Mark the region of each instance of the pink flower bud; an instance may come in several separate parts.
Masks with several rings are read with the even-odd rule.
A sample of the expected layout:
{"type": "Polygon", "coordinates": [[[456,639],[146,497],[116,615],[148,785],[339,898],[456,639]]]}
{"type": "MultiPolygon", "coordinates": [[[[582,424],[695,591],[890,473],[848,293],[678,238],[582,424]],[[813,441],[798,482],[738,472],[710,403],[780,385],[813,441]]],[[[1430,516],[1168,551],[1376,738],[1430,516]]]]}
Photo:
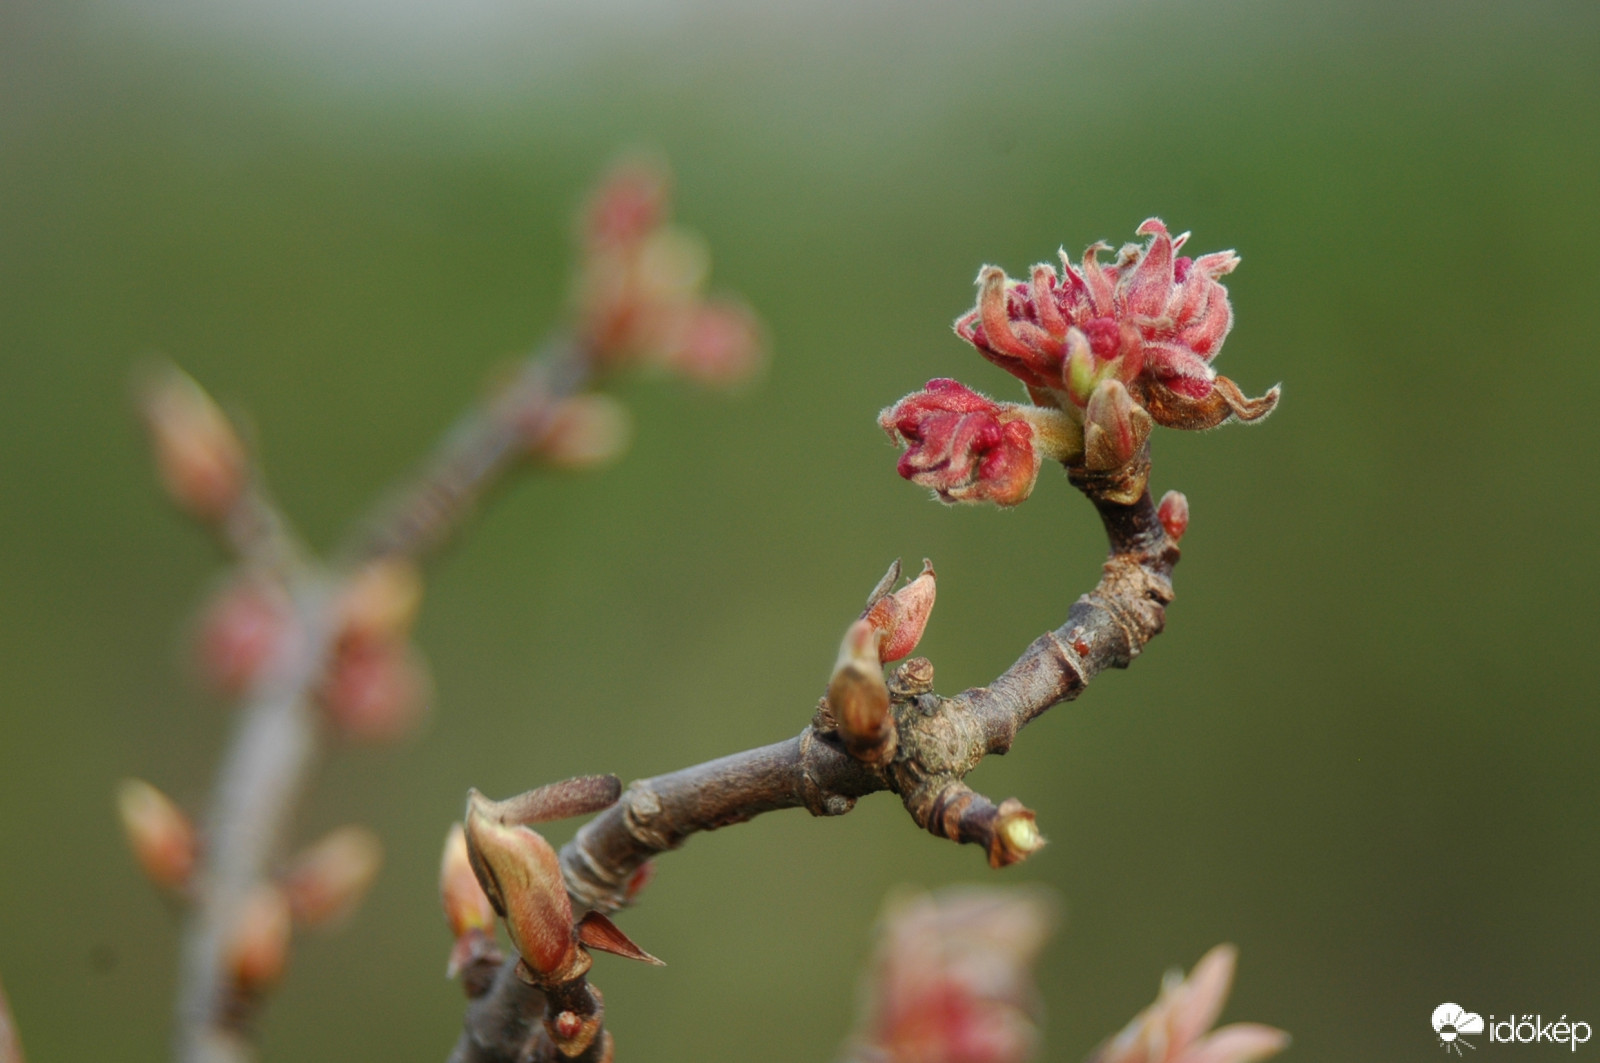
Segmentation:
{"type": "Polygon", "coordinates": [[[936,597],[936,576],[931,562],[925,559],[923,569],[919,576],[898,590],[878,598],[863,614],[862,618],[880,634],[879,660],[885,664],[900,660],[914,651],[926,627],[936,597]]]}
{"type": "Polygon", "coordinates": [[[158,472],[169,495],[181,506],[202,520],[217,521],[227,514],[242,493],[247,478],[244,450],[232,426],[207,393],[188,375],[169,365],[151,371],[141,390],[142,409],[154,450],[158,472]]]}
{"type": "Polygon", "coordinates": [[[750,309],[741,303],[728,300],[708,300],[697,305],[687,314],[677,341],[665,354],[665,364],[693,380],[713,387],[726,387],[746,381],[760,369],[765,359],[765,346],[760,321],[750,309]]]}
{"type": "Polygon", "coordinates": [[[1030,495],[1041,464],[1033,427],[1016,407],[997,403],[951,379],[930,380],[925,390],[908,396],[881,412],[878,423],[895,440],[907,446],[897,468],[902,477],[934,491],[946,503],[990,501],[1002,506],[1016,505],[1030,495]]]}
{"type": "Polygon", "coordinates": [[[1158,508],[1158,515],[1167,535],[1174,544],[1180,542],[1186,531],[1189,521],[1189,509],[1186,497],[1183,493],[1176,491],[1168,491],[1163,495],[1158,508]]]}
{"type": "Polygon", "coordinates": [[[142,780],[128,778],[119,785],[117,793],[118,814],[129,846],[147,876],[160,887],[179,892],[188,885],[196,862],[197,848],[195,830],[187,815],[162,792],[142,780]]]}
{"type": "Polygon", "coordinates": [[[335,923],[347,917],[361,902],[381,867],[383,855],[381,842],[370,830],[357,826],[346,826],[332,832],[299,854],[292,860],[281,881],[294,921],[304,926],[320,926],[335,923]]]}
{"type": "Polygon", "coordinates": [[[223,694],[240,694],[251,686],[279,648],[293,621],[293,606],[281,584],[259,576],[247,575],[223,589],[207,607],[199,623],[197,654],[201,673],[208,684],[223,694]]]}
{"type": "Polygon", "coordinates": [[[340,734],[353,741],[378,743],[396,741],[413,732],[425,715],[431,693],[431,681],[420,657],[407,644],[391,641],[368,642],[356,641],[340,646],[319,696],[322,705],[340,734]]]}
{"type": "Polygon", "coordinates": [[[1084,439],[1085,443],[1085,465],[1089,470],[1106,471],[1119,468],[1130,461],[1147,440],[1151,427],[1151,418],[1142,408],[1135,405],[1127,389],[1120,380],[1112,378],[1101,381],[1091,396],[1085,411],[1084,439]]]}
{"type": "Polygon", "coordinates": [[[261,884],[247,897],[239,912],[226,953],[227,967],[239,992],[253,995],[265,991],[280,980],[287,966],[292,924],[289,902],[283,890],[272,884],[261,884]]]}
{"type": "Polygon", "coordinates": [[[668,211],[671,176],[659,161],[644,157],[634,157],[617,164],[598,183],[582,215],[580,238],[587,246],[614,247],[636,244],[664,222],[668,211]]]}
{"type": "MultiPolygon", "coordinates": [[[[989,359],[1028,385],[1036,395],[1055,394],[1057,404],[1085,405],[1094,389],[1105,379],[1120,379],[1141,402],[1147,388],[1194,402],[1210,398],[1217,378],[1209,364],[1219,352],[1233,320],[1226,290],[1218,280],[1238,266],[1239,258],[1230,250],[1193,259],[1175,256],[1188,234],[1173,239],[1158,218],[1145,221],[1137,232],[1150,238],[1146,246],[1128,245],[1113,266],[1100,263],[1099,254],[1109,246],[1097,242],[1086,251],[1079,270],[1063,255],[1060,276],[1052,265],[1035,265],[1028,282],[1012,281],[999,269],[988,265],[979,274],[977,307],[956,321],[955,331],[989,359]]],[[[1194,416],[1165,418],[1152,401],[1150,412],[1159,423],[1191,428],[1194,416]]],[[[1223,419],[1231,413],[1245,420],[1255,410],[1242,402],[1224,404],[1223,419]]]]}

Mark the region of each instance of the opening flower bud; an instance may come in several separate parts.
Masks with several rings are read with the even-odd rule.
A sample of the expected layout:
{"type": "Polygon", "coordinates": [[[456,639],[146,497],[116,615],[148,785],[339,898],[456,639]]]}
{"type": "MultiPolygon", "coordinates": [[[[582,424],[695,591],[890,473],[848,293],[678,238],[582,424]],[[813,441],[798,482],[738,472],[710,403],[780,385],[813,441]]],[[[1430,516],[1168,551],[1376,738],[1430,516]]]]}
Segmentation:
{"type": "Polygon", "coordinates": [[[376,877],[382,863],[382,844],[373,832],[363,827],[347,826],[334,831],[295,856],[281,880],[295,922],[305,926],[320,926],[338,922],[349,916],[360,903],[376,877]]]}
{"type": "Polygon", "coordinates": [[[116,798],[119,817],[130,848],[147,876],[161,888],[178,891],[186,887],[193,872],[197,848],[195,830],[187,815],[162,792],[142,780],[128,778],[119,785],[116,798]]]}
{"type": "Polygon", "coordinates": [[[995,402],[951,379],[934,379],[922,391],[909,395],[880,413],[879,423],[892,439],[907,446],[897,468],[903,478],[932,489],[943,502],[993,502],[1002,506],[1017,505],[1031,494],[1042,459],[1029,418],[1024,412],[1035,408],[995,402]]]}

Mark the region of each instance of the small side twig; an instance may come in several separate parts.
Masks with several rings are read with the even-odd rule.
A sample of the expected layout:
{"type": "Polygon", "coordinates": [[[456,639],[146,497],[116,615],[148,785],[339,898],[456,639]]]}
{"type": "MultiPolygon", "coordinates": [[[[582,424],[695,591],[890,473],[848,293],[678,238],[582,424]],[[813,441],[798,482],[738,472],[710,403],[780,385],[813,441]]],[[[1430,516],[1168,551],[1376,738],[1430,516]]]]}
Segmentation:
{"type": "MultiPolygon", "coordinates": [[[[995,804],[960,781],[988,754],[1007,752],[1020,728],[1055,704],[1075,698],[1102,669],[1127,666],[1163,627],[1178,552],[1147,492],[1129,505],[1112,499],[1099,483],[1076,475],[1072,479],[1093,500],[1108,534],[1111,551],[1099,584],[1071,607],[1066,623],[1034,641],[1011,667],[989,684],[945,699],[931,692],[932,666],[920,657],[902,664],[890,686],[898,741],[892,762],[878,768],[848,753],[824,713],[794,738],[630,784],[618,802],[589,821],[560,852],[562,873],[575,905],[608,912],[628,904],[627,884],[646,862],[698,832],[719,829],[777,809],[804,808],[818,816],[850,812],[859,797],[886,789],[898,793],[916,822],[936,835],[984,847],[993,863],[1009,863],[1037,847],[1037,835],[1018,840],[1005,827],[1031,817],[1014,799],[995,804]]],[[[526,1063],[538,1020],[538,1007],[526,1000],[529,988],[515,977],[513,956],[471,1004],[451,1063],[526,1063]],[[528,1016],[521,1031],[504,1028],[517,1015],[528,1016]]]]}

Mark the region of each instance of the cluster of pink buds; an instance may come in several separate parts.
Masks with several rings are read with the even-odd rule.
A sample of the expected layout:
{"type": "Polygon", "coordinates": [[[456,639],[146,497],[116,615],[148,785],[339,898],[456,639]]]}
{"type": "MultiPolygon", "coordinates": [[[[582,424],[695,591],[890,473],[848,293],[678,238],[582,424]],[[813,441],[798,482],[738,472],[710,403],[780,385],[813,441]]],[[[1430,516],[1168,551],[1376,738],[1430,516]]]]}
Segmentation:
{"type": "MultiPolygon", "coordinates": [[[[543,989],[548,997],[544,1029],[561,1054],[572,1058],[586,1050],[600,1033],[604,1009],[598,993],[583,980],[592,963],[590,948],[653,964],[662,963],[634,943],[602,913],[592,909],[576,920],[555,849],[529,825],[600,811],[616,802],[621,788],[615,776],[588,776],[552,784],[504,801],[491,801],[475,790],[470,792],[463,834],[467,861],[491,909],[502,919],[519,958],[517,972],[524,980],[543,989]]],[[[457,944],[451,966],[459,966],[459,954],[476,947],[461,943],[475,934],[483,913],[453,865],[455,858],[446,847],[443,898],[457,944]]]]}
{"type": "Polygon", "coordinates": [[[1037,998],[1031,969],[1054,924],[1052,906],[1038,894],[1024,892],[974,889],[903,898],[891,904],[883,919],[875,964],[869,980],[869,1015],[851,1057],[854,1063],[1019,1063],[1032,1058],[1038,1041],[1037,998]]]}
{"type": "Polygon", "coordinates": [[[921,639],[936,597],[936,576],[930,561],[925,561],[921,574],[897,591],[889,592],[901,572],[897,560],[872,594],[862,615],[848,627],[827,689],[826,702],[835,725],[850,754],[873,765],[885,763],[895,754],[896,737],[883,665],[908,657],[921,639]]]}
{"type": "Polygon", "coordinates": [[[1189,234],[1171,237],[1159,219],[1149,219],[1137,230],[1150,241],[1123,247],[1112,265],[1098,260],[1108,244],[1091,245],[1078,268],[1062,254],[1062,273],[1049,263],[1034,266],[1028,281],[1014,281],[996,266],[979,271],[977,306],[955,322],[955,333],[1023,383],[1033,404],[996,403],[950,380],[937,380],[882,412],[879,424],[907,450],[898,467],[902,476],[930,488],[945,502],[989,501],[1012,506],[1027,497],[1045,458],[1102,473],[1126,467],[1144,448],[1153,424],[1186,429],[1210,429],[1231,417],[1248,422],[1263,418],[1277,405],[1278,388],[1252,400],[1210,366],[1232,325],[1232,310],[1221,279],[1240,262],[1231,250],[1192,258],[1177,255],[1189,234]]]}
{"type": "Polygon", "coordinates": [[[1254,1063],[1280,1053],[1290,1043],[1288,1033],[1256,1023],[1237,1023],[1211,1030],[1228,998],[1238,953],[1231,945],[1219,945],[1204,955],[1186,980],[1178,969],[1167,973],[1157,1000],[1091,1056],[1089,1063],[1254,1063]]]}
{"type": "Polygon", "coordinates": [[[370,562],[347,579],[334,605],[337,634],[327,674],[319,692],[320,702],[342,736],[359,741],[391,741],[407,735],[417,726],[427,706],[431,688],[427,670],[409,637],[420,603],[423,584],[414,562],[393,557],[370,562]]]}
{"type": "Polygon", "coordinates": [[[700,236],[669,222],[669,181],[662,166],[637,160],[619,166],[602,181],[581,221],[582,267],[576,302],[579,334],[597,364],[607,368],[639,364],[662,366],[709,385],[741,382],[761,366],[764,348],[759,322],[744,303],[727,298],[707,298],[703,292],[709,269],[709,254],[700,236]]]}

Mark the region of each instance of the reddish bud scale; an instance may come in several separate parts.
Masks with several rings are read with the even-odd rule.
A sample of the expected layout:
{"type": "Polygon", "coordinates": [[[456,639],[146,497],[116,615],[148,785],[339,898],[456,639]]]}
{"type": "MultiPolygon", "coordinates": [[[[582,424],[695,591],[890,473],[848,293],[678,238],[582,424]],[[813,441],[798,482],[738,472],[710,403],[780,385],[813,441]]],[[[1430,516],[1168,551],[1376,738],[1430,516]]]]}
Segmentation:
{"type": "Polygon", "coordinates": [[[488,931],[494,926],[495,912],[471,866],[464,829],[459,822],[449,829],[441,858],[440,887],[441,903],[451,932],[458,940],[473,931],[488,931]]]}
{"type": "Polygon", "coordinates": [[[882,664],[892,663],[910,655],[919,643],[934,605],[936,594],[936,575],[931,562],[925,559],[923,568],[918,577],[899,590],[881,597],[864,612],[862,618],[880,635],[879,659],[882,664]]]}

